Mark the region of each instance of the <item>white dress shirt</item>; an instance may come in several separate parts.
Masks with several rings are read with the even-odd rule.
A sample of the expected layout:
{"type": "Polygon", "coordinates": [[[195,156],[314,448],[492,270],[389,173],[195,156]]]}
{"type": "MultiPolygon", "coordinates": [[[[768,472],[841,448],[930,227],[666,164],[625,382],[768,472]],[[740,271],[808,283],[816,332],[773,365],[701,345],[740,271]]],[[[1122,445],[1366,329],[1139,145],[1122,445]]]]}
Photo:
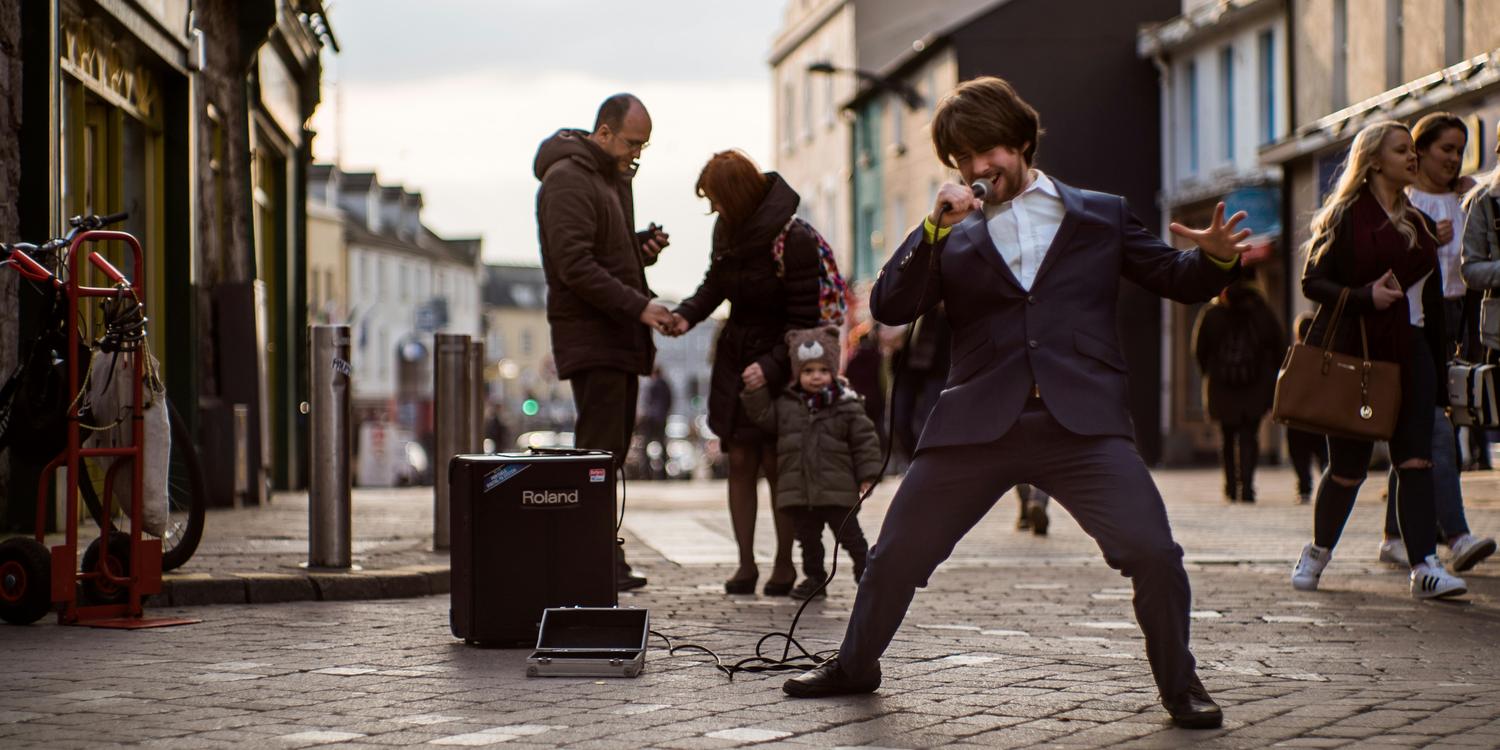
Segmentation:
{"type": "Polygon", "coordinates": [[[1004,203],[983,206],[989,233],[1001,256],[1024,289],[1029,290],[1063,219],[1065,209],[1056,186],[1050,178],[1039,170],[1032,168],[1029,172],[1029,184],[1014,198],[1004,203]]]}

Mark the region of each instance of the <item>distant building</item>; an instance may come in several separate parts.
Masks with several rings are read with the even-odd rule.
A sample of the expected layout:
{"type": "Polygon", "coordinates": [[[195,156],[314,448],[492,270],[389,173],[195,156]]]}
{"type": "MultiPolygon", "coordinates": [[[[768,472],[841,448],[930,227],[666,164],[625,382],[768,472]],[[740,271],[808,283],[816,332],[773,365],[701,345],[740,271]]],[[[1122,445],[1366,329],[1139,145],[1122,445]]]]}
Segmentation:
{"type": "Polygon", "coordinates": [[[488,398],[512,436],[534,429],[558,429],[572,424],[571,393],[565,382],[559,381],[551,352],[550,331],[546,316],[547,283],[542,268],[534,265],[485,264],[484,268],[483,295],[483,339],[486,346],[488,398]]]}
{"type": "Polygon", "coordinates": [[[356,423],[394,423],[426,444],[432,432],[433,334],[437,332],[480,335],[480,238],[443,239],[421,223],[422,195],[402,187],[382,185],[374,173],[350,173],[320,164],[312,170],[312,191],[319,210],[336,209],[344,220],[346,298],[338,299],[338,247],[319,247],[308,254],[319,259],[318,269],[333,274],[334,283],[319,285],[324,304],[338,311],[351,327],[353,380],[352,399],[356,423]]]}

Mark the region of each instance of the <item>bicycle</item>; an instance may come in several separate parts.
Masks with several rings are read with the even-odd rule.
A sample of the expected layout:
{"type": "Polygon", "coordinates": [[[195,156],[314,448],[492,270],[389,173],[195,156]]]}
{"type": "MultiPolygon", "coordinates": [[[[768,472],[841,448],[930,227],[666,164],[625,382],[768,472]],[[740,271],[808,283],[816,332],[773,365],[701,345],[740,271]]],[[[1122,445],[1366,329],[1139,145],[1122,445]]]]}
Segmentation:
{"type": "MultiPolygon", "coordinates": [[[[24,346],[20,363],[0,391],[0,446],[24,451],[39,465],[45,465],[64,450],[68,407],[79,395],[66,393],[67,341],[61,333],[70,311],[61,292],[67,267],[67,251],[77,233],[96,230],[128,218],[126,213],[71,218],[69,234],[39,246],[23,243],[0,245],[0,265],[11,265],[50,305],[43,316],[47,324],[24,346]],[[17,431],[26,430],[25,440],[17,442],[17,431]]],[[[201,540],[205,519],[207,492],[195,443],[175,406],[164,396],[169,434],[168,480],[168,521],[162,539],[162,571],[177,569],[191,558],[201,540]]],[[[105,334],[90,347],[79,346],[71,355],[89,363],[97,349],[139,344],[144,340],[146,319],[137,302],[132,306],[127,303],[104,307],[114,318],[105,322],[105,334]]],[[[80,471],[79,494],[95,522],[104,527],[107,507],[111,520],[122,511],[101,498],[90,471],[80,471]]],[[[109,601],[120,593],[108,590],[107,581],[93,586],[93,598],[109,601]]],[[[100,551],[93,545],[84,553],[84,568],[97,561],[100,551]]],[[[8,580],[0,576],[0,602],[5,602],[8,580]]],[[[79,414],[85,425],[93,421],[86,414],[79,414]]]]}

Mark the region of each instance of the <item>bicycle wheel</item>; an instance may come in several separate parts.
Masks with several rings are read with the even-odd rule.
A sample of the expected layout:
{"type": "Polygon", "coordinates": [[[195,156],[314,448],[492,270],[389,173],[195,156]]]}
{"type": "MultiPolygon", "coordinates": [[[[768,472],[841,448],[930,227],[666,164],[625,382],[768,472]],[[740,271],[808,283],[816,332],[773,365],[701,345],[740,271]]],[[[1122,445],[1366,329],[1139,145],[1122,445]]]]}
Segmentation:
{"type": "MultiPolygon", "coordinates": [[[[191,558],[201,541],[206,515],[207,492],[196,447],[190,433],[171,400],[167,399],[170,440],[169,470],[167,482],[169,517],[162,543],[162,570],[166,572],[179,568],[191,558]]],[[[102,507],[96,487],[86,471],[80,479],[80,495],[94,521],[102,526],[102,507]]],[[[117,505],[114,509],[116,517],[122,516],[121,509],[117,505]]]]}
{"type": "Polygon", "coordinates": [[[200,543],[204,528],[208,495],[195,442],[187,426],[171,401],[166,399],[171,437],[171,453],[169,462],[168,495],[170,516],[163,542],[162,570],[169,571],[180,567],[191,558],[200,543]]]}

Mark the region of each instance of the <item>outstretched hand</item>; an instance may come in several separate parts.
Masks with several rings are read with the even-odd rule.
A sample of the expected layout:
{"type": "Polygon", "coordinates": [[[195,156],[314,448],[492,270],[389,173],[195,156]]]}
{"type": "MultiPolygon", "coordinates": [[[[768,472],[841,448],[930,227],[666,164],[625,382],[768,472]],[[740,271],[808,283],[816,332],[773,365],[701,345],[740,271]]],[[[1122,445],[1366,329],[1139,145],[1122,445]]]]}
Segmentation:
{"type": "Polygon", "coordinates": [[[1219,202],[1215,208],[1211,225],[1205,229],[1196,230],[1176,222],[1171,223],[1169,227],[1171,232],[1196,244],[1198,248],[1212,257],[1221,261],[1230,261],[1251,248],[1245,241],[1252,233],[1249,229],[1234,231],[1238,224],[1247,217],[1247,212],[1239,211],[1226,222],[1224,218],[1226,207],[1223,202],[1219,202]]]}

